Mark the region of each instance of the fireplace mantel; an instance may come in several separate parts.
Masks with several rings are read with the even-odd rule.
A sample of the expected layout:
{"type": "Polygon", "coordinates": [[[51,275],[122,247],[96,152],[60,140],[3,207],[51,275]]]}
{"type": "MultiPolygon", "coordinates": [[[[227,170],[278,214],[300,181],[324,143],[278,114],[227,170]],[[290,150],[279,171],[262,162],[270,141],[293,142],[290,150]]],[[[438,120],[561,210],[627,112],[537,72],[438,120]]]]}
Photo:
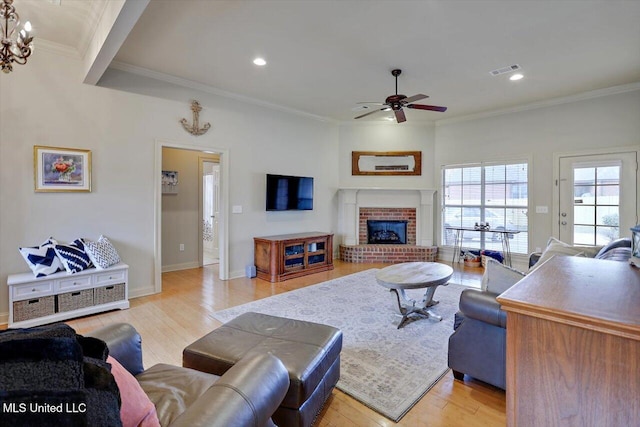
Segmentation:
{"type": "Polygon", "coordinates": [[[359,208],[416,208],[416,244],[420,246],[432,246],[434,237],[434,197],[437,190],[427,189],[358,188],[341,188],[338,193],[339,197],[339,237],[343,245],[358,245],[367,243],[359,241],[359,208]]]}

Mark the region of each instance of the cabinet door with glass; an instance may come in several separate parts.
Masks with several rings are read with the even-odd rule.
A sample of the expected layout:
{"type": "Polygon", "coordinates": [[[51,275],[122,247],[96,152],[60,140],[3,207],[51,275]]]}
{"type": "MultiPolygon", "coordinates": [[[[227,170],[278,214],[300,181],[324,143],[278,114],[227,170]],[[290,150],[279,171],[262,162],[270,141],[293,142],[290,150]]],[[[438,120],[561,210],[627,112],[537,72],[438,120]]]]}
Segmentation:
{"type": "Polygon", "coordinates": [[[287,271],[304,268],[305,266],[305,242],[288,242],[284,244],[284,270],[287,271]]]}
{"type": "Polygon", "coordinates": [[[315,264],[326,263],[326,249],[327,241],[325,237],[320,239],[312,240],[306,242],[307,248],[307,265],[312,266],[315,264]]]}

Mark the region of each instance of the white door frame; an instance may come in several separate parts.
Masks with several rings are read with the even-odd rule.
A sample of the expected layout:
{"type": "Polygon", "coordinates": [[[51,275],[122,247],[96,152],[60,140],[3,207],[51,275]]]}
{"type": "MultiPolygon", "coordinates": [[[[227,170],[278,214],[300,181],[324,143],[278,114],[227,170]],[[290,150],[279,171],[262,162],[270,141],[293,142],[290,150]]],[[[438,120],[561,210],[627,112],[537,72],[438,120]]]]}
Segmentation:
{"type": "MultiPolygon", "coordinates": [[[[198,156],[198,173],[199,177],[198,184],[198,192],[199,196],[198,209],[198,214],[200,218],[198,225],[198,233],[199,237],[198,242],[198,261],[201,268],[204,264],[204,248],[203,237],[204,229],[202,221],[204,220],[203,215],[204,208],[203,201],[204,185],[203,187],[204,163],[207,162],[217,164],[219,170],[219,158],[206,155],[198,156]]],[[[219,232],[215,226],[215,236],[219,237],[219,232]]],[[[220,188],[218,183],[218,199],[220,194],[220,188]]],[[[216,207],[219,209],[220,202],[219,199],[216,207]]],[[[218,247],[220,243],[220,241],[218,237],[218,247]]],[[[218,182],[220,181],[220,177],[218,176],[218,182]]],[[[220,175],[219,171],[218,175],[220,175]]]]}
{"type": "MultiPolygon", "coordinates": [[[[558,239],[560,232],[560,189],[559,185],[560,173],[560,159],[565,157],[589,156],[621,153],[628,152],[636,152],[638,160],[640,157],[640,146],[630,146],[626,147],[617,147],[579,151],[553,153],[553,192],[552,213],[553,217],[552,224],[552,235],[558,239]]],[[[640,188],[640,175],[636,169],[636,223],[640,209],[640,200],[639,196],[640,188]]],[[[623,230],[620,230],[620,237],[624,237],[623,230]]],[[[630,231],[627,235],[630,236],[630,231]]]]}
{"type": "Polygon", "coordinates": [[[229,275],[228,252],[229,245],[228,240],[229,172],[229,153],[228,149],[205,145],[196,145],[160,139],[156,139],[155,144],[154,175],[154,190],[155,198],[154,207],[155,213],[154,217],[155,225],[154,241],[155,245],[154,258],[154,288],[157,293],[162,291],[162,252],[161,248],[162,228],[162,192],[160,179],[162,168],[162,151],[163,147],[183,149],[201,152],[210,151],[220,155],[220,198],[221,202],[219,224],[219,279],[228,281],[229,275]]]}

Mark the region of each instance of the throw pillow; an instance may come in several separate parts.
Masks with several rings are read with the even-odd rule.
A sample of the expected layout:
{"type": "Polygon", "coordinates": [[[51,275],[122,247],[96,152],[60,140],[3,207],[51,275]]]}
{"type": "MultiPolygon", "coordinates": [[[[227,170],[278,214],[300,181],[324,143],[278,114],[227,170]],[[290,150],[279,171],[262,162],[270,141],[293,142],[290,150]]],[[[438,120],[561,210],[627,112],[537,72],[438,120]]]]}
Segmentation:
{"type": "Polygon", "coordinates": [[[481,289],[492,293],[501,294],[523,278],[525,274],[502,264],[493,259],[489,258],[486,262],[485,272],[482,279],[481,285],[481,289]]]}
{"type": "Polygon", "coordinates": [[[74,273],[82,271],[93,266],[92,265],[91,261],[85,251],[84,244],[81,239],[77,239],[69,244],[65,244],[55,243],[55,249],[56,253],[61,260],[65,270],[69,273],[74,273]]]}
{"type": "Polygon", "coordinates": [[[36,277],[43,277],[64,270],[63,265],[57,255],[54,246],[56,241],[50,238],[39,246],[31,247],[20,247],[19,251],[26,262],[36,277]]]}
{"type": "Polygon", "coordinates": [[[115,379],[120,392],[122,404],[120,412],[123,427],[134,427],[138,426],[145,427],[158,426],[160,425],[155,407],[143,390],[138,382],[117,360],[108,355],[107,362],[111,364],[111,372],[115,379]]]}
{"type": "Polygon", "coordinates": [[[548,242],[546,247],[538,261],[533,266],[529,268],[528,273],[532,272],[550,258],[557,255],[560,256],[568,256],[593,257],[600,250],[593,246],[573,246],[567,243],[561,241],[555,238],[551,237],[548,242]],[[589,254],[593,253],[593,255],[589,254]]]}
{"type": "Polygon", "coordinates": [[[101,235],[97,242],[85,240],[85,250],[91,261],[97,268],[103,269],[118,263],[121,260],[118,253],[115,248],[105,236],[101,235]]]}

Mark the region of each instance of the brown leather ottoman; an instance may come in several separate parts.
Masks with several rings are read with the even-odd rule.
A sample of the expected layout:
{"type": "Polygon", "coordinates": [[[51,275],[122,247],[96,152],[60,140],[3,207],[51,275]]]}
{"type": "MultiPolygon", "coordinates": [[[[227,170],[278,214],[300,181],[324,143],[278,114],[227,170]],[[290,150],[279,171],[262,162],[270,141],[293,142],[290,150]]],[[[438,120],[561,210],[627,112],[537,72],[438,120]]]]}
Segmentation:
{"type": "Polygon", "coordinates": [[[184,349],[183,354],[183,366],[205,372],[221,375],[245,355],[257,353],[270,353],[279,358],[288,370],[290,379],[290,387],[281,405],[271,419],[279,426],[310,426],[328,398],[339,378],[340,368],[340,353],[342,346],[342,332],[334,327],[310,322],[289,319],[250,312],[239,316],[211,332],[184,349]]]}

